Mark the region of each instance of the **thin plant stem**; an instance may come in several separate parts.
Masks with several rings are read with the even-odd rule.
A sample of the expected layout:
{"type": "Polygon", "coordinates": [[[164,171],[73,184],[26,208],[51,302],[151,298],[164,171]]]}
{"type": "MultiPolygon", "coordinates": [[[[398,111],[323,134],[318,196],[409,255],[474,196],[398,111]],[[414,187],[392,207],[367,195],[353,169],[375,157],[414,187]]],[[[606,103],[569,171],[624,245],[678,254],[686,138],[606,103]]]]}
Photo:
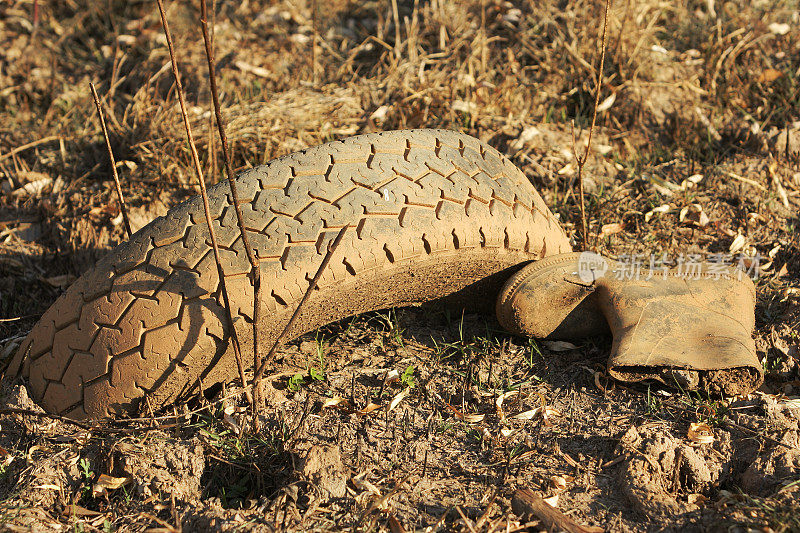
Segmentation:
{"type": "MultiPolygon", "coordinates": [[[[201,16],[200,20],[204,41],[209,73],[209,80],[215,116],[221,145],[223,163],[231,190],[235,214],[242,239],[242,243],[251,266],[251,275],[254,289],[253,346],[253,369],[261,367],[261,313],[260,309],[261,293],[261,284],[259,260],[249,241],[241,210],[237,184],[232,171],[224,122],[221,115],[221,108],[215,72],[215,63],[213,43],[210,37],[207,20],[207,0],[201,0],[201,16]]],[[[260,379],[253,379],[253,395],[254,423],[257,429],[257,414],[260,385],[260,379]]]]}
{"type": "Polygon", "coordinates": [[[397,0],[391,0],[393,17],[395,29],[395,58],[399,59],[401,52],[400,45],[401,47],[401,35],[399,15],[397,0]]]}
{"type": "Polygon", "coordinates": [[[180,75],[175,57],[173,43],[162,0],[157,0],[163,28],[167,42],[175,83],[175,88],[179,99],[179,103],[194,167],[197,175],[203,203],[205,219],[208,227],[219,278],[220,286],[229,326],[234,353],[240,376],[248,401],[252,403],[253,399],[246,387],[247,382],[245,378],[240,346],[238,336],[234,324],[225,277],[211,215],[209,201],[202,169],[193,136],[184,98],[180,75]]]}
{"type": "Polygon", "coordinates": [[[582,158],[577,153],[576,141],[574,131],[574,121],[572,125],[573,151],[578,165],[577,175],[581,218],[582,244],[582,250],[586,250],[588,246],[588,233],[586,212],[585,205],[585,198],[582,175],[584,167],[588,159],[594,130],[596,122],[597,114],[602,86],[604,65],[606,50],[606,45],[608,21],[611,0],[606,0],[605,4],[603,30],[601,44],[601,53],[599,71],[598,69],[595,91],[595,99],[593,109],[593,113],[586,146],[582,158]]]}
{"type": "Polygon", "coordinates": [[[318,83],[317,64],[317,47],[318,35],[317,4],[316,0],[311,0],[312,20],[312,78],[314,87],[317,87],[318,83]]]}
{"type": "Polygon", "coordinates": [[[116,191],[120,205],[120,209],[122,216],[126,232],[128,239],[132,235],[132,231],[122,190],[110,141],[104,116],[98,95],[95,88],[94,84],[90,82],[89,85],[99,117],[112,170],[112,174],[114,179],[116,191]]]}
{"type": "Polygon", "coordinates": [[[336,237],[330,245],[326,254],[315,275],[311,281],[305,293],[298,304],[289,320],[274,342],[261,365],[256,371],[255,375],[255,379],[260,379],[266,369],[266,365],[271,359],[280,343],[287,334],[296,321],[303,306],[315,289],[332,256],[342,239],[349,225],[342,227],[336,237]]]}

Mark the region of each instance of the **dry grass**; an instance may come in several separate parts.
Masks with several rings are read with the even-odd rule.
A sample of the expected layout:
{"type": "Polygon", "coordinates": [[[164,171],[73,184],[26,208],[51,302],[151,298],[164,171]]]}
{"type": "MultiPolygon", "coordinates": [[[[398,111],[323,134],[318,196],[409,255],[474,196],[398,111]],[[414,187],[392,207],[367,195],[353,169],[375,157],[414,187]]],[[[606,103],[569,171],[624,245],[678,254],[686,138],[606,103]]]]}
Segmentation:
{"type": "MultiPolygon", "coordinates": [[[[590,158],[583,172],[590,246],[609,254],[727,252],[739,234],[745,237],[742,252],[761,255],[771,266],[759,281],[758,344],[770,377],[767,393],[797,394],[798,293],[800,265],[797,212],[800,207],[800,34],[794,2],[616,1],[611,6],[602,86],[596,95],[604,2],[464,0],[333,2],[284,1],[221,3],[214,27],[218,79],[233,168],[246,168],[305,147],[349,135],[385,129],[427,127],[463,130],[497,147],[523,169],[572,234],[581,223],[570,124],[585,132],[576,142],[579,154],[585,145],[597,95],[601,104],[590,158]],[[680,212],[698,204],[710,221],[700,225],[680,212]],[[702,174],[697,185],[685,180],[702,174]]],[[[0,4],[0,318],[0,349],[8,350],[63,288],[125,235],[102,133],[87,83],[98,85],[134,228],[196,190],[159,16],[153,2],[21,0],[0,4]]],[[[587,357],[602,360],[604,346],[583,346],[582,359],[562,364],[543,361],[535,344],[519,351],[529,368],[487,368],[510,382],[533,371],[536,392],[570,413],[565,423],[536,431],[515,445],[544,453],[598,410],[631,424],[655,420],[674,429],[690,418],[722,409],[709,399],[664,400],[640,389],[597,395],[593,380],[580,369],[587,357]]],[[[210,487],[218,487],[249,480],[242,490],[264,489],[258,469],[292,483],[291,458],[280,446],[299,425],[273,431],[276,437],[237,441],[219,419],[184,428],[198,433],[215,462],[210,487]]],[[[195,2],[168,2],[199,161],[210,183],[223,178],[216,157],[208,73],[195,2]]],[[[434,333],[442,336],[428,387],[458,395],[441,383],[467,376],[503,348],[483,324],[473,328],[474,339],[440,323],[434,333]]],[[[782,494],[739,497],[732,515],[739,524],[799,527],[782,494]]],[[[440,515],[450,529],[471,530],[487,503],[445,495],[459,511],[395,511],[401,522],[432,525],[440,515]]],[[[400,353],[408,336],[390,318],[387,330],[380,315],[363,319],[363,339],[338,331],[339,350],[355,350],[367,338],[400,353]]],[[[604,500],[605,510],[576,494],[565,497],[581,517],[614,529],[639,528],[613,498],[604,500]]],[[[506,471],[494,484],[513,483],[514,447],[484,449],[469,427],[453,423],[453,442],[490,454],[486,462],[506,471]]],[[[125,509],[144,512],[135,497],[112,512],[114,527],[145,528],[142,516],[124,521],[125,509]]],[[[414,413],[446,425],[438,408],[414,396],[414,413]]],[[[471,464],[463,476],[463,494],[475,493],[482,470],[471,464]]],[[[594,430],[596,438],[617,442],[624,423],[594,430]]],[[[0,466],[0,497],[11,500],[22,487],[4,481],[0,466]]],[[[601,491],[604,477],[583,471],[588,491],[601,491]]],[[[284,507],[269,508],[277,524],[296,524],[284,507]]],[[[458,467],[433,451],[429,470],[458,467]]],[[[509,512],[503,502],[481,525],[485,529],[509,512]]],[[[17,440],[23,447],[53,436],[40,428],[31,430],[33,441],[17,440]]],[[[761,433],[774,431],[775,418],[755,418],[761,433]]],[[[592,459],[614,448],[575,447],[592,459]]],[[[519,478],[546,485],[544,469],[519,478]]],[[[352,509],[339,516],[353,524],[365,518],[352,509]]],[[[392,467],[378,461],[373,482],[379,478],[392,467]]],[[[173,512],[148,509],[169,522],[173,512]]],[[[370,464],[359,452],[357,465],[370,464]]],[[[335,385],[346,396],[348,384],[335,385]]]]}

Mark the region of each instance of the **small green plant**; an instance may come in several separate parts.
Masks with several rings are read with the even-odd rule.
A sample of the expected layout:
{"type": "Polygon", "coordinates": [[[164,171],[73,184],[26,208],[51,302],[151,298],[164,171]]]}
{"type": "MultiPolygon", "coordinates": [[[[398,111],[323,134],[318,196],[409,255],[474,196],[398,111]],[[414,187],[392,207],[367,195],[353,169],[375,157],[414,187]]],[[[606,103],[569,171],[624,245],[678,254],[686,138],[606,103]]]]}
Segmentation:
{"type": "Polygon", "coordinates": [[[416,387],[415,379],[414,375],[415,369],[413,365],[409,365],[404,371],[400,377],[401,382],[405,387],[412,388],[416,387]]]}
{"type": "Polygon", "coordinates": [[[316,338],[316,347],[318,364],[307,363],[306,372],[298,372],[291,377],[288,382],[288,388],[292,391],[299,391],[307,377],[313,381],[326,381],[326,371],[325,348],[324,339],[316,338]]]}
{"type": "Polygon", "coordinates": [[[292,391],[299,391],[305,379],[304,374],[300,372],[298,372],[291,377],[288,382],[288,388],[292,391]]]}
{"type": "Polygon", "coordinates": [[[81,497],[85,499],[92,496],[92,487],[95,474],[91,468],[91,464],[89,460],[85,458],[81,458],[78,464],[82,482],[81,493],[81,497]]]}
{"type": "Polygon", "coordinates": [[[651,389],[649,384],[647,388],[646,402],[649,415],[653,415],[654,416],[661,411],[662,407],[662,403],[660,399],[651,393],[651,389]]]}
{"type": "Polygon", "coordinates": [[[308,374],[311,379],[317,381],[325,381],[326,377],[326,373],[325,346],[324,339],[316,338],[316,344],[317,356],[319,363],[319,367],[313,365],[309,365],[308,370],[308,374]]]}
{"type": "Polygon", "coordinates": [[[321,381],[325,381],[326,378],[324,370],[319,369],[315,366],[311,366],[308,370],[309,375],[312,380],[321,381]]]}

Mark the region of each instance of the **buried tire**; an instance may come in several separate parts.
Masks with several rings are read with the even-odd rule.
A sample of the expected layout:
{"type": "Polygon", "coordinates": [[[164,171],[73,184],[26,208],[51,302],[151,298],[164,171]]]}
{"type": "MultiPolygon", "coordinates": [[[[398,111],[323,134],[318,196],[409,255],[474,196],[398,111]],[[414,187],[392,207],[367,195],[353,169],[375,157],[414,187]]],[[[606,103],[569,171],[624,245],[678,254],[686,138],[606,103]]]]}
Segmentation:
{"type": "MultiPolygon", "coordinates": [[[[289,334],[291,338],[330,322],[370,310],[438,301],[469,305],[469,310],[492,310],[497,292],[518,264],[570,250],[569,241],[544,202],[521,172],[496,150],[467,135],[441,130],[415,130],[362,135],[304,150],[242,173],[236,178],[248,237],[260,260],[264,338],[268,346],[284,327],[341,226],[351,225],[289,334]]],[[[201,382],[205,386],[232,378],[236,373],[214,259],[200,197],[195,197],[173,208],[122,243],[72,285],[41,318],[20,347],[6,375],[26,378],[32,398],[48,411],[77,419],[110,417],[135,413],[145,395],[154,409],[189,394],[201,382]]],[[[227,181],[209,189],[209,197],[235,322],[245,356],[252,350],[253,289],[248,276],[250,269],[237,225],[227,181]]]]}

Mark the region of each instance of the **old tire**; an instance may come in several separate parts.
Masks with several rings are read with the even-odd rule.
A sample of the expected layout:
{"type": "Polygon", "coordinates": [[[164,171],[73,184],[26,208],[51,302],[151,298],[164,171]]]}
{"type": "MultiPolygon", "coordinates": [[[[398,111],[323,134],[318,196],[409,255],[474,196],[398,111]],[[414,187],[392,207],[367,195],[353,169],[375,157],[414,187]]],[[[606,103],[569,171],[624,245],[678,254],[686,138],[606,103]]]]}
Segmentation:
{"type": "MultiPolygon", "coordinates": [[[[249,238],[260,259],[265,341],[268,347],[288,319],[326,253],[327,246],[344,224],[350,227],[290,334],[294,337],[333,321],[369,310],[441,300],[468,302],[471,309],[492,309],[498,290],[517,265],[548,255],[570,251],[569,241],[546,205],[522,173],[500,153],[470,136],[449,131],[417,130],[362,135],[304,150],[242,173],[236,179],[249,238]]],[[[122,243],[70,287],[41,318],[20,347],[6,374],[26,378],[32,398],[48,411],[77,419],[113,417],[136,412],[144,395],[154,409],[191,392],[202,378],[204,386],[231,378],[236,374],[219,292],[219,282],[199,196],[175,207],[122,243]]],[[[251,363],[253,292],[248,275],[250,269],[237,226],[228,182],[209,188],[210,204],[245,360],[251,363]]]]}

